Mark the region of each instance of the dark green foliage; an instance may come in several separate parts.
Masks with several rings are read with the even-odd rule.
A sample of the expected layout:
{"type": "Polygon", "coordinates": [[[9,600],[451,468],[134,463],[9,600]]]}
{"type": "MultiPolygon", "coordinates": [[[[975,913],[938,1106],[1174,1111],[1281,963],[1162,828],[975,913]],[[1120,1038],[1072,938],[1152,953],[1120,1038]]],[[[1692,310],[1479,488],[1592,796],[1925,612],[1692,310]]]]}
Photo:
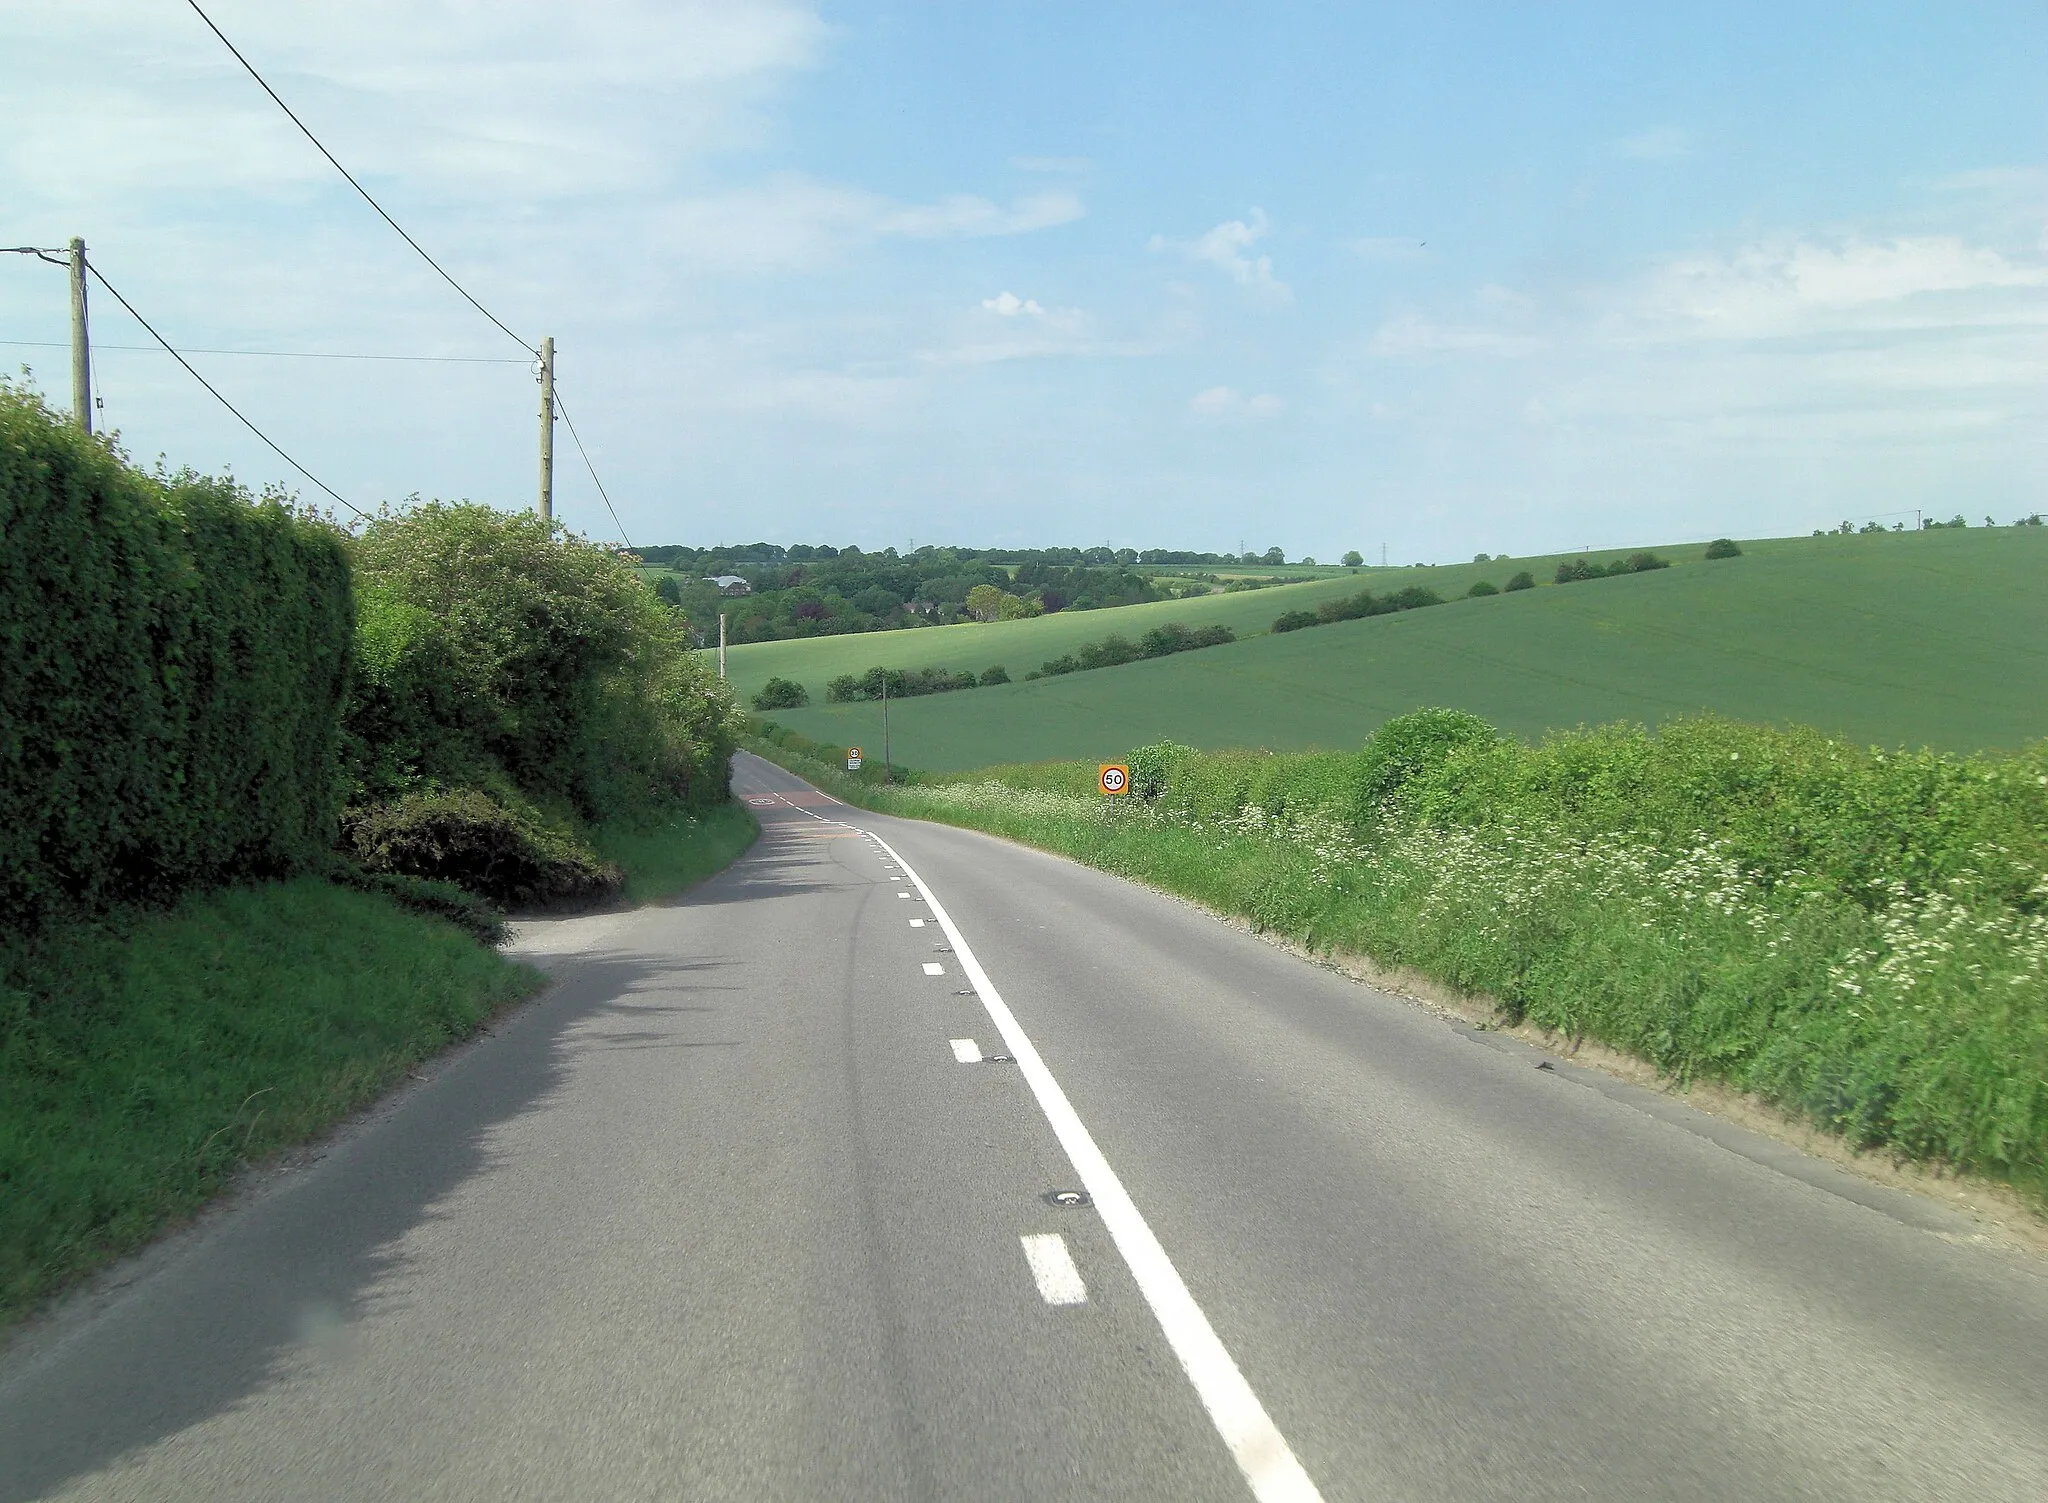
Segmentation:
{"type": "Polygon", "coordinates": [[[568,831],[552,828],[532,813],[518,813],[474,788],[445,791],[418,790],[393,801],[349,811],[343,821],[343,848],[367,870],[448,882],[508,907],[586,900],[612,896],[623,881],[619,870],[594,859],[568,831]]]}
{"type": "Polygon", "coordinates": [[[808,703],[808,694],[802,685],[792,680],[772,676],[759,692],[753,696],[750,702],[755,709],[800,708],[808,703]]]}
{"type": "Polygon", "coordinates": [[[348,709],[353,801],[394,798],[416,787],[455,783],[487,788],[500,772],[530,799],[566,805],[584,819],[630,817],[660,804],[711,807],[725,800],[738,714],[730,694],[690,648],[686,625],[648,590],[626,561],[528,513],[506,514],[478,505],[434,502],[374,518],[353,548],[365,609],[357,641],[358,687],[348,709]]]}
{"type": "Polygon", "coordinates": [[[412,911],[451,922],[471,934],[479,943],[494,946],[506,940],[508,928],[503,911],[488,899],[451,882],[387,871],[373,871],[347,860],[337,860],[327,872],[329,880],[346,887],[383,896],[412,911]]]}
{"type": "Polygon", "coordinates": [[[1535,587],[1535,582],[1532,575],[1528,570],[1518,572],[1510,578],[1504,588],[1504,592],[1513,592],[1531,589],[1535,587]]]}
{"type": "Polygon", "coordinates": [[[675,576],[664,574],[655,585],[656,596],[665,603],[674,606],[680,606],[682,602],[682,591],[675,576]]]}
{"type": "Polygon", "coordinates": [[[1705,549],[1704,558],[1711,560],[1729,558],[1740,556],[1742,551],[1734,540],[1727,538],[1719,538],[1710,542],[1705,549]]]}
{"type": "Polygon", "coordinates": [[[1480,717],[1455,709],[1427,707],[1394,718],[1382,724],[1369,739],[1359,755],[1357,778],[1363,798],[1372,802],[1396,792],[1421,775],[1440,766],[1462,749],[1495,745],[1500,739],[1493,727],[1480,717]]]}
{"type": "Polygon", "coordinates": [[[1481,598],[1495,595],[1501,593],[1496,586],[1485,580],[1475,582],[1467,591],[1468,598],[1481,598]]]}
{"type": "Polygon", "coordinates": [[[860,697],[861,682],[858,676],[850,674],[835,676],[827,685],[827,701],[833,703],[841,703],[852,702],[860,697]]]}
{"type": "Polygon", "coordinates": [[[1083,645],[1071,653],[1047,661],[1026,678],[1038,678],[1109,667],[1233,642],[1236,634],[1223,624],[1191,629],[1178,622],[1167,622],[1144,633],[1136,643],[1118,634],[1083,645]]]}
{"type": "Polygon", "coordinates": [[[1009,683],[1011,680],[1006,668],[999,664],[990,667],[981,674],[978,681],[979,686],[991,686],[1009,683]]]}
{"type": "Polygon", "coordinates": [[[1187,760],[1199,755],[1195,749],[1169,740],[1132,749],[1125,758],[1130,770],[1130,794],[1145,799],[1155,798],[1164,791],[1170,778],[1187,760]]]}
{"type": "Polygon", "coordinates": [[[1352,596],[1326,600],[1320,603],[1313,613],[1303,610],[1286,613],[1274,621],[1272,629],[1275,633],[1284,633],[1308,627],[1395,613],[1444,603],[1443,598],[1423,586],[1409,586],[1385,596],[1375,596],[1369,589],[1352,596]]]}
{"type": "Polygon", "coordinates": [[[1586,558],[1567,559],[1559,564],[1555,574],[1555,582],[1561,584],[1652,571],[1669,567],[1669,563],[1650,552],[1638,552],[1604,565],[1594,563],[1586,558]]]}
{"type": "Polygon", "coordinates": [[[0,383],[0,910],[7,925],[35,924],[64,909],[90,909],[124,896],[160,897],[232,874],[285,874],[319,862],[332,839],[337,789],[337,718],[348,675],[352,606],[346,555],[334,533],[298,519],[276,498],[256,502],[229,481],[139,472],[50,412],[34,395],[0,383]]]}

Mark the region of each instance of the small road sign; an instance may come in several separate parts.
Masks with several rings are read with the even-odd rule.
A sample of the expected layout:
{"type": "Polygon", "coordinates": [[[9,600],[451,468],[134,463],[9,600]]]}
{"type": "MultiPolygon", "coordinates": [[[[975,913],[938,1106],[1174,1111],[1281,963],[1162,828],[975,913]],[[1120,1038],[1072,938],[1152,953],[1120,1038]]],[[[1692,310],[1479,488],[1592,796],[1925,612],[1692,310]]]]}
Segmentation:
{"type": "Polygon", "coordinates": [[[1127,793],[1129,785],[1129,769],[1127,764],[1101,764],[1099,771],[1099,788],[1104,795],[1121,795],[1127,793]]]}
{"type": "Polygon", "coordinates": [[[862,765],[862,750],[858,747],[850,747],[847,752],[846,765],[848,771],[858,771],[862,765]]]}

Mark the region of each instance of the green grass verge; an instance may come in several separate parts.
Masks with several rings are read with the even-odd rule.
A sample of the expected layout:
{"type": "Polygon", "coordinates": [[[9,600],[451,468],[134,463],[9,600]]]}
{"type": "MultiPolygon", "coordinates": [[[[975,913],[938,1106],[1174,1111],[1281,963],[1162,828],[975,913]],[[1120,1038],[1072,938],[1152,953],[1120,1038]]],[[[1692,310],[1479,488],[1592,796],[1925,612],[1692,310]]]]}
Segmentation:
{"type": "Polygon", "coordinates": [[[119,911],[95,923],[66,926],[0,951],[0,1327],[92,1269],[143,1244],[200,1207],[242,1163],[303,1141],[377,1097],[418,1063],[541,984],[541,974],[481,946],[453,924],[402,910],[385,897],[305,879],[194,895],[168,911],[119,911]]]}
{"type": "Polygon", "coordinates": [[[635,905],[665,898],[724,868],[749,848],[760,833],[758,822],[746,805],[734,800],[701,815],[682,813],[649,822],[611,821],[590,829],[590,841],[600,857],[621,867],[625,873],[623,895],[635,905]]]}
{"type": "MultiPolygon", "coordinates": [[[[1706,563],[1698,546],[1659,550],[1675,567],[1652,573],[1536,589],[1284,634],[1088,673],[892,702],[890,744],[896,760],[929,771],[1114,753],[1162,737],[1207,749],[1253,745],[1278,750],[1358,747],[1379,723],[1424,703],[1462,707],[1519,736],[1626,719],[1651,724],[1704,710],[1758,723],[1811,725],[1864,744],[1929,746],[1957,752],[2016,747],[2048,731],[2048,529],[2022,528],[1745,543],[1745,556],[1706,563]]],[[[1114,631],[1133,638],[1164,619],[1262,633],[1276,615],[1367,586],[1379,593],[1416,583],[1453,597],[1477,578],[1505,581],[1501,565],[1375,572],[1194,602],[1150,605],[1002,623],[749,646],[732,653],[732,672],[745,693],[771,670],[808,686],[812,707],[769,712],[776,722],[818,742],[882,750],[881,706],[823,704],[827,678],[876,665],[980,670],[1001,661],[1016,679],[1043,660],[1114,631]]],[[[1546,561],[1513,561],[1547,580],[1546,561]]]]}
{"type": "Polygon", "coordinates": [[[1494,1000],[1512,1019],[1631,1052],[1678,1080],[1713,1079],[1762,1096],[1859,1146],[2005,1179],[2048,1203],[2048,746],[2012,758],[1888,757],[1821,736],[1707,719],[1676,722],[1655,736],[1625,726],[1556,736],[1534,746],[1479,733],[1467,743],[1414,734],[1425,712],[1387,725],[1361,753],[1282,756],[1143,748],[1132,755],[1134,786],[1157,788],[1151,799],[1092,796],[1093,763],[1008,767],[890,786],[846,775],[811,746],[756,742],[754,748],[854,804],[1004,835],[1194,899],[1315,948],[1358,953],[1494,1000]]]}

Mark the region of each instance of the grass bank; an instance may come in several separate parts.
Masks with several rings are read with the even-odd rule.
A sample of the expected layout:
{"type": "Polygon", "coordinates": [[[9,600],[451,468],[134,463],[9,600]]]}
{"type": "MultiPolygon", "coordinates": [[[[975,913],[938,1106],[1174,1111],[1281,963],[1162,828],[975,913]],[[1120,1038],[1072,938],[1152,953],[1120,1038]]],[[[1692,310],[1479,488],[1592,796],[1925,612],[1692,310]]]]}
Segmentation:
{"type": "Polygon", "coordinates": [[[449,923],[406,911],[384,898],[309,879],[193,894],[167,911],[122,910],[30,940],[14,938],[0,962],[0,1326],[91,1269],[134,1249],[200,1207],[244,1163],[306,1140],[379,1095],[417,1064],[542,983],[539,972],[508,960],[449,923]]]}
{"type": "MultiPolygon", "coordinates": [[[[28,936],[0,937],[0,1330],[64,1287],[190,1216],[224,1187],[239,1167],[313,1138],[388,1090],[417,1065],[543,984],[541,973],[480,944],[459,925],[404,908],[384,894],[305,879],[192,894],[167,911],[129,908],[28,936]]],[[[759,825],[737,801],[700,815],[600,825],[588,833],[602,856],[625,869],[625,896],[637,903],[665,897],[727,865],[753,843],[759,825]]]]}
{"type": "Polygon", "coordinates": [[[1474,718],[1437,710],[1392,720],[1358,753],[1275,756],[1155,746],[1133,753],[1133,785],[1149,795],[1113,801],[1092,794],[1092,763],[1003,767],[892,786],[848,776],[795,737],[756,748],[853,803],[991,831],[1181,894],[1319,950],[1352,952],[1494,1001],[1508,1018],[1629,1052],[1680,1083],[1707,1078],[1762,1097],[1858,1146],[2008,1180],[2042,1203],[2048,1180],[2048,746],[2001,758],[1871,753],[1824,736],[1704,718],[1671,723],[1655,735],[1628,726],[1561,734],[1532,745],[1500,737],[1474,718]]]}
{"type": "Polygon", "coordinates": [[[665,898],[720,870],[744,853],[759,835],[759,823],[745,805],[735,799],[702,814],[679,813],[651,821],[616,820],[597,825],[590,832],[590,842],[599,856],[624,870],[623,896],[635,905],[665,898]]]}

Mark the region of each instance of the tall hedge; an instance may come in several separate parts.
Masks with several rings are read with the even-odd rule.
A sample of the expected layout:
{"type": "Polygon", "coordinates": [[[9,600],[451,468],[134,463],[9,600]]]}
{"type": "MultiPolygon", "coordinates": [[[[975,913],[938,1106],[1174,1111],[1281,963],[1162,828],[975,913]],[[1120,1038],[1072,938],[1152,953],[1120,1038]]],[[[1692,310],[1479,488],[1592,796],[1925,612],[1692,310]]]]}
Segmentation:
{"type": "Polygon", "coordinates": [[[79,434],[31,393],[0,382],[0,926],[35,922],[53,912],[248,874],[285,873],[315,860],[332,844],[338,791],[337,742],[353,626],[348,563],[340,539],[272,500],[254,501],[232,481],[137,471],[106,445],[79,434]]]}

